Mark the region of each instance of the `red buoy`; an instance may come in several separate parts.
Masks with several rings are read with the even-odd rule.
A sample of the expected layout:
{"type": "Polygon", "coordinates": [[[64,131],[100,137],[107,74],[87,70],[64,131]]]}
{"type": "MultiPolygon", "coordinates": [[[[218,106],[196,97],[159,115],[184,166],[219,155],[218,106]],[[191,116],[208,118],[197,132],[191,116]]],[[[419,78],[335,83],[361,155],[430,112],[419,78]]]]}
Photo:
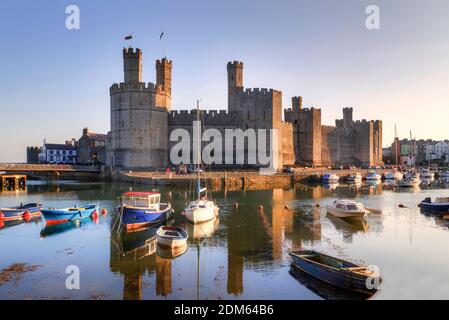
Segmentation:
{"type": "Polygon", "coordinates": [[[27,222],[31,220],[31,216],[29,212],[27,211],[25,211],[22,216],[23,220],[25,220],[27,222]]]}
{"type": "Polygon", "coordinates": [[[4,220],[4,216],[3,212],[0,212],[0,221],[4,220]]]}
{"type": "Polygon", "coordinates": [[[91,219],[92,217],[95,221],[98,217],[98,214],[96,210],[94,210],[91,214],[91,219]]]}
{"type": "Polygon", "coordinates": [[[102,208],[101,210],[101,214],[103,215],[107,215],[107,209],[106,208],[102,208]]]}

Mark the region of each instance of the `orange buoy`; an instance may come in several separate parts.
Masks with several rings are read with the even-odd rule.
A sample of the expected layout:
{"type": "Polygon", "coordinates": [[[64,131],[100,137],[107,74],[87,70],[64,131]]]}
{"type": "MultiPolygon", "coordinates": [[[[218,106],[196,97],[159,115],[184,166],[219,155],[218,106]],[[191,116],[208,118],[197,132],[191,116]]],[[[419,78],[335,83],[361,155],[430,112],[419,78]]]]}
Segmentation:
{"type": "Polygon", "coordinates": [[[22,216],[22,219],[26,221],[27,222],[31,220],[31,216],[29,212],[27,211],[25,211],[22,216]]]}
{"type": "Polygon", "coordinates": [[[101,210],[101,214],[103,215],[107,215],[107,209],[106,208],[102,208],[101,210]]]}
{"type": "Polygon", "coordinates": [[[4,220],[4,216],[3,212],[0,212],[0,221],[4,220]]]}

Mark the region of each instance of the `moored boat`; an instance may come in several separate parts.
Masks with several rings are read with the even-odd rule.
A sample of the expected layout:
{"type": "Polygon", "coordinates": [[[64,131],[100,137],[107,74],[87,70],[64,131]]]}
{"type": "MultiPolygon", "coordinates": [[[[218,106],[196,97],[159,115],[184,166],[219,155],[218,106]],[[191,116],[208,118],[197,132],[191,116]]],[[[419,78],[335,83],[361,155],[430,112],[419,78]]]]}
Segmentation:
{"type": "MultiPolygon", "coordinates": [[[[213,220],[218,216],[219,207],[218,207],[213,200],[209,200],[207,186],[202,187],[200,174],[202,173],[201,164],[199,162],[194,171],[197,175],[196,184],[195,189],[196,199],[189,202],[185,208],[183,213],[189,222],[196,223],[201,223],[213,220]]],[[[201,159],[201,141],[198,139],[196,142],[198,146],[197,151],[197,159],[201,159]]],[[[199,99],[197,102],[197,121],[200,121],[200,116],[199,99]]]]}
{"type": "Polygon", "coordinates": [[[333,173],[325,173],[322,177],[322,182],[325,183],[335,183],[339,182],[339,176],[333,173]]]}
{"type": "Polygon", "coordinates": [[[367,211],[361,203],[351,200],[344,199],[342,200],[338,200],[334,201],[331,205],[325,206],[328,213],[340,218],[358,219],[362,219],[367,212],[367,211]]]}
{"type": "Polygon", "coordinates": [[[41,211],[46,221],[46,225],[56,224],[79,220],[84,219],[89,217],[98,216],[99,210],[99,206],[95,204],[85,205],[85,206],[59,209],[53,208],[42,209],[41,211]]]}
{"type": "Polygon", "coordinates": [[[404,178],[397,183],[397,187],[404,188],[414,188],[419,186],[421,182],[422,181],[418,178],[404,178]]]}
{"type": "Polygon", "coordinates": [[[432,198],[428,197],[427,196],[419,205],[421,211],[434,214],[441,215],[449,213],[449,197],[437,197],[433,203],[431,199],[432,198]]]}
{"type": "Polygon", "coordinates": [[[289,253],[292,259],[293,266],[309,275],[327,283],[347,290],[368,295],[373,295],[379,287],[375,284],[380,284],[382,280],[380,276],[375,272],[367,267],[354,264],[350,262],[311,250],[301,250],[289,253]]]}
{"type": "Polygon", "coordinates": [[[357,172],[353,173],[350,173],[346,178],[347,181],[355,182],[359,182],[362,181],[362,177],[361,173],[357,172]]]}
{"type": "Polygon", "coordinates": [[[186,230],[180,227],[166,226],[161,226],[156,233],[157,240],[157,244],[163,248],[178,248],[183,247],[187,244],[188,235],[186,230]]]}
{"type": "Polygon", "coordinates": [[[438,177],[445,178],[449,178],[449,171],[446,170],[441,172],[438,174],[438,177]]]}
{"type": "Polygon", "coordinates": [[[159,192],[127,192],[121,195],[121,204],[119,208],[119,218],[121,219],[121,223],[125,230],[130,231],[138,230],[167,220],[172,216],[173,210],[170,203],[161,203],[160,200],[161,196],[159,192]]]}
{"type": "Polygon", "coordinates": [[[374,171],[371,171],[367,174],[366,179],[366,180],[377,181],[381,180],[382,176],[374,171]]]}
{"type": "Polygon", "coordinates": [[[422,171],[421,176],[424,179],[434,179],[435,174],[429,170],[427,169],[426,169],[422,171]]]}
{"type": "Polygon", "coordinates": [[[16,207],[4,208],[0,208],[0,221],[4,221],[23,220],[27,221],[33,218],[40,217],[41,215],[41,203],[30,203],[24,205],[22,204],[16,207]]]}
{"type": "Polygon", "coordinates": [[[393,171],[395,172],[386,172],[384,175],[385,179],[390,180],[401,180],[403,179],[403,175],[402,173],[398,171],[393,171]]]}

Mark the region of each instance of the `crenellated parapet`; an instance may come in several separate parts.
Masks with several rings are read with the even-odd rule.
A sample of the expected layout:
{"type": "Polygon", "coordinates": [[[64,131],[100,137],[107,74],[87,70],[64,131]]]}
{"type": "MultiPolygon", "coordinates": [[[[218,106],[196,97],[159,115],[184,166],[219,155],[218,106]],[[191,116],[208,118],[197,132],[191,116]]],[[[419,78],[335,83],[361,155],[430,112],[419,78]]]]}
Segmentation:
{"type": "Polygon", "coordinates": [[[282,92],[278,90],[273,89],[261,88],[248,88],[243,91],[243,95],[250,96],[282,96],[282,92]]]}
{"type": "MultiPolygon", "coordinates": [[[[203,123],[207,126],[213,125],[214,126],[239,126],[241,123],[241,116],[239,112],[230,112],[226,110],[200,110],[201,114],[200,118],[203,123]]],[[[191,126],[193,122],[197,120],[197,112],[196,108],[191,110],[181,110],[171,111],[168,118],[169,126],[191,126]]]]}
{"type": "Polygon", "coordinates": [[[156,84],[150,82],[146,83],[142,82],[134,82],[128,83],[123,82],[119,83],[114,83],[110,88],[110,95],[117,94],[115,93],[132,92],[144,92],[164,94],[168,93],[170,93],[165,90],[164,86],[156,84]]]}

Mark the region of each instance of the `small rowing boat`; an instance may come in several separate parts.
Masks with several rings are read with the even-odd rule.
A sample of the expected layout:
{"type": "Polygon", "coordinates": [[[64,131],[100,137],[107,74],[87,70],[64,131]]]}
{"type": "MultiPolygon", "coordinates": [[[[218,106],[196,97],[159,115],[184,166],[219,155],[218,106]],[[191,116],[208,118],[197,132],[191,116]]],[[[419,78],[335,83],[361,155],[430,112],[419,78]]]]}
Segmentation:
{"type": "Polygon", "coordinates": [[[180,227],[165,226],[161,226],[156,233],[157,241],[158,245],[164,248],[176,248],[185,246],[187,242],[188,236],[187,231],[180,227]]]}
{"type": "Polygon", "coordinates": [[[23,220],[28,221],[33,218],[41,216],[41,203],[30,203],[24,205],[22,204],[16,207],[4,208],[0,208],[0,221],[4,221],[23,220]]]}
{"type": "Polygon", "coordinates": [[[87,205],[80,207],[74,206],[76,207],[70,208],[57,209],[53,208],[43,209],[42,213],[46,221],[47,225],[63,223],[71,221],[79,220],[90,217],[97,216],[99,211],[98,205],[92,204],[91,205],[87,205]]]}
{"type": "Polygon", "coordinates": [[[293,266],[309,275],[327,283],[344,289],[368,295],[373,295],[377,290],[378,286],[381,282],[381,277],[372,270],[367,267],[354,264],[350,262],[311,250],[301,250],[299,251],[290,252],[293,266]]]}

